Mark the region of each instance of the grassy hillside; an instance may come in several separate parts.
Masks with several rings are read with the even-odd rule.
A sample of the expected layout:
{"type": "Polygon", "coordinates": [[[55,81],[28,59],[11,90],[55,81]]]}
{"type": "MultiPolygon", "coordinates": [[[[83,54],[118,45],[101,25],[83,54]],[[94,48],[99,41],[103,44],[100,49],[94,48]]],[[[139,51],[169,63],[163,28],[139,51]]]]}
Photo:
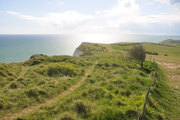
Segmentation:
{"type": "Polygon", "coordinates": [[[170,39],[160,42],[160,44],[168,45],[173,46],[180,46],[180,40],[175,40],[170,39]]]}
{"type": "Polygon", "coordinates": [[[165,53],[169,55],[165,57],[170,57],[179,56],[179,48],[149,43],[127,43],[107,44],[83,43],[78,49],[84,52],[81,57],[57,56],[49,57],[45,55],[34,55],[28,60],[22,63],[13,64],[13,63],[8,64],[0,63],[0,86],[1,84],[0,93],[0,119],[11,120],[11,119],[24,120],[84,120],[82,119],[91,120],[137,120],[142,111],[146,94],[148,88],[151,87],[151,91],[149,97],[143,119],[152,120],[171,120],[173,106],[171,104],[170,98],[174,96],[167,84],[167,79],[164,75],[163,71],[159,68],[155,71],[155,66],[153,62],[147,61],[144,64],[144,70],[134,61],[129,59],[126,53],[128,49],[132,48],[134,44],[142,44],[150,53],[158,52],[158,55],[151,55],[154,56],[164,56],[165,53]],[[157,87],[154,86],[154,82],[155,78],[157,82],[157,87]]]}

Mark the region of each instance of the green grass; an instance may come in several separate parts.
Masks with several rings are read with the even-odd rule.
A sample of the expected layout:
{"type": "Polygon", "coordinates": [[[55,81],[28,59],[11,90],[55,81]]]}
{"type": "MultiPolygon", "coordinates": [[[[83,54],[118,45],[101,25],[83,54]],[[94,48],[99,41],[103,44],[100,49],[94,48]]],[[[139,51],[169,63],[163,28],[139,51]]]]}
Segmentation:
{"type": "MultiPolygon", "coordinates": [[[[31,58],[23,63],[11,64],[0,64],[0,77],[1,81],[0,96],[0,119],[14,113],[21,113],[24,109],[41,104],[57,96],[65,91],[70,91],[70,93],[63,97],[60,97],[55,101],[50,104],[44,105],[37,109],[22,116],[18,116],[18,120],[85,120],[121,120],[119,119],[128,120],[136,120],[141,113],[143,107],[144,101],[148,87],[152,88],[147,105],[145,113],[143,117],[148,120],[170,120],[173,114],[179,114],[173,112],[173,109],[178,110],[170,103],[177,100],[171,88],[169,87],[167,78],[161,69],[158,68],[156,77],[158,85],[157,87],[153,87],[152,85],[154,81],[153,75],[155,71],[154,64],[148,61],[144,62],[144,69],[142,69],[136,61],[130,60],[127,54],[128,49],[133,47],[134,43],[101,44],[96,44],[84,43],[78,48],[84,52],[91,53],[91,55],[81,57],[57,56],[49,57],[45,55],[37,55],[31,56],[31,58]],[[84,77],[86,73],[94,64],[95,67],[90,75],[88,75],[84,82],[80,83],[80,86],[76,89],[72,91],[70,89],[80,81],[84,77]]],[[[179,48],[149,43],[142,43],[146,50],[152,52],[158,52],[159,55],[155,56],[165,60],[165,57],[175,61],[179,60],[179,48]],[[164,54],[168,54],[168,56],[164,56],[164,54]]]]}
{"type": "MultiPolygon", "coordinates": [[[[0,97],[1,105],[0,116],[2,117],[10,112],[16,112],[28,107],[36,104],[41,103],[47,99],[49,99],[64,91],[74,84],[79,81],[82,76],[84,75],[84,71],[92,64],[88,62],[79,58],[65,57],[54,57],[54,58],[45,56],[49,59],[45,62],[43,62],[32,66],[28,64],[32,61],[31,60],[27,61],[26,61],[24,65],[10,64],[1,64],[1,71],[4,75],[1,75],[1,82],[0,97]],[[24,68],[28,69],[25,71],[21,71],[23,67],[24,68]],[[23,76],[20,76],[21,72],[24,72],[23,76]]],[[[39,57],[34,59],[39,60],[39,57]]]]}
{"type": "Polygon", "coordinates": [[[180,46],[180,41],[179,40],[175,40],[170,39],[160,42],[160,44],[168,45],[173,46],[180,46]]]}
{"type": "MultiPolygon", "coordinates": [[[[179,50],[180,52],[180,47],[178,46],[168,46],[159,44],[151,43],[138,43],[141,44],[145,48],[147,52],[158,53],[160,55],[165,56],[165,53],[167,56],[180,57],[179,50]]],[[[121,51],[121,50],[126,51],[133,47],[134,44],[130,44],[126,45],[122,43],[118,43],[120,44],[113,44],[112,47],[114,49],[121,51]]]]}
{"type": "MultiPolygon", "coordinates": [[[[49,106],[44,107],[39,110],[24,116],[23,118],[28,120],[39,119],[59,119],[65,117],[65,116],[73,119],[106,120],[126,119],[129,120],[137,119],[141,111],[145,97],[145,93],[148,87],[152,84],[151,73],[153,72],[152,65],[148,63],[146,69],[149,69],[150,72],[144,71],[140,67],[136,62],[132,61],[125,61],[120,59],[121,56],[117,56],[113,58],[103,57],[98,59],[98,63],[95,68],[94,72],[90,75],[82,86],[71,94],[65,98],[61,99],[53,104],[49,106]]],[[[156,114],[150,113],[149,114],[154,120],[157,119],[156,115],[159,115],[159,111],[151,107],[149,107],[150,110],[156,112],[156,114]]]]}

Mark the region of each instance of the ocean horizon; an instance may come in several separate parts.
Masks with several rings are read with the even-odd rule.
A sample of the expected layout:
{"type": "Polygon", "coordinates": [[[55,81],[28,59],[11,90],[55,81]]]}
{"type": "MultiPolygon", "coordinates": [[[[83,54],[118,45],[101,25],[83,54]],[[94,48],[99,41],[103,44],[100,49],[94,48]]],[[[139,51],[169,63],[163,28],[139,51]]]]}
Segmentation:
{"type": "Polygon", "coordinates": [[[103,43],[107,43],[128,42],[152,42],[157,43],[164,40],[169,39],[171,39],[180,40],[180,36],[166,36],[158,35],[160,36],[146,35],[137,35],[119,36],[107,37],[101,38],[101,36],[95,37],[97,36],[85,37],[79,37],[64,35],[44,35],[46,34],[40,35],[13,35],[10,34],[6,35],[0,35],[0,62],[8,63],[13,62],[21,62],[27,60],[31,56],[35,54],[44,54],[49,56],[60,55],[67,55],[72,56],[76,48],[83,42],[103,43]]]}

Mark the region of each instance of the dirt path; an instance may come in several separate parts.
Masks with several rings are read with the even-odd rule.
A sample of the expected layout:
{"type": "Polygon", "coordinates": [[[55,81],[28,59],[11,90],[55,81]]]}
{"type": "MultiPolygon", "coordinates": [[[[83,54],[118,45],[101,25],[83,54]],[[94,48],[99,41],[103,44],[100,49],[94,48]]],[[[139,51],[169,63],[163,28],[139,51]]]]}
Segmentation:
{"type": "Polygon", "coordinates": [[[87,71],[86,72],[84,76],[82,78],[78,83],[71,87],[67,90],[61,93],[55,97],[51,99],[47,100],[43,103],[39,104],[35,106],[33,106],[26,108],[19,112],[18,113],[10,114],[4,117],[3,120],[12,120],[27,114],[37,110],[41,108],[42,107],[49,105],[50,105],[58,100],[63,97],[64,97],[72,92],[78,88],[79,88],[82,83],[86,80],[88,75],[90,75],[93,71],[97,62],[87,71]]]}
{"type": "Polygon", "coordinates": [[[24,76],[28,69],[27,67],[22,67],[22,71],[21,72],[17,78],[16,80],[20,78],[24,77],[24,76]]]}

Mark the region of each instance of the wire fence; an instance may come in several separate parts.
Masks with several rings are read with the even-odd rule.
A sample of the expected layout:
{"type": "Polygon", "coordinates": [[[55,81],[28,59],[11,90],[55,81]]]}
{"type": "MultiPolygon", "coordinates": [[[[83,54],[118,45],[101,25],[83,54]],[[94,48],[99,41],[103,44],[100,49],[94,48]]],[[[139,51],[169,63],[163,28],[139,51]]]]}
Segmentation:
{"type": "MultiPolygon", "coordinates": [[[[154,69],[153,77],[153,81],[152,85],[148,87],[146,94],[146,95],[143,106],[142,110],[139,116],[138,115],[138,120],[143,120],[143,117],[146,109],[146,105],[148,101],[149,97],[149,93],[155,89],[158,85],[157,80],[157,64],[156,64],[154,59],[153,58],[154,67],[155,71],[154,69]]],[[[151,59],[150,60],[151,62],[151,59]]]]}

